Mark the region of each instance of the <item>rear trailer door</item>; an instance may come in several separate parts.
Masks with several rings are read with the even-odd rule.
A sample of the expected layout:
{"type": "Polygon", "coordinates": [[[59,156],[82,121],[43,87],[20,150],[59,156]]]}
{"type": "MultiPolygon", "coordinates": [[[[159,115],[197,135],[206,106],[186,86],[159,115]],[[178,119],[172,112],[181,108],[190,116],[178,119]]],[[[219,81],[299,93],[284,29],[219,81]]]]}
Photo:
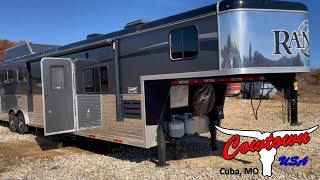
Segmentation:
{"type": "Polygon", "coordinates": [[[66,133],[75,131],[74,101],[74,92],[73,88],[74,82],[74,77],[73,64],[71,60],[66,58],[43,58],[41,61],[41,68],[43,99],[44,126],[45,136],[66,133]]]}

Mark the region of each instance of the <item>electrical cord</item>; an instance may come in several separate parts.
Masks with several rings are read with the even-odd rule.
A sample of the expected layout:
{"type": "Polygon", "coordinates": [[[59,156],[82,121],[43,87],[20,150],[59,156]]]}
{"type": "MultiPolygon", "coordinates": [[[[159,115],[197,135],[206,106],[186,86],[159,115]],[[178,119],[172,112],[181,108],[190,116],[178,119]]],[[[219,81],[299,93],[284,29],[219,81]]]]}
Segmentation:
{"type": "MultiPolygon", "coordinates": [[[[165,108],[167,105],[168,100],[170,95],[170,89],[169,91],[166,98],[164,105],[162,109],[158,123],[158,127],[159,126],[162,120],[163,115],[165,110],[165,108]]],[[[166,137],[169,137],[169,133],[166,131],[164,127],[161,128],[163,128],[163,132],[168,136],[166,137]]]]}
{"type": "MultiPolygon", "coordinates": [[[[262,92],[261,94],[259,103],[257,108],[255,109],[253,105],[253,97],[254,93],[252,94],[251,99],[251,105],[255,119],[258,120],[258,111],[260,107],[262,100],[263,93],[264,89],[264,83],[263,81],[262,88],[262,92]]],[[[250,84],[249,93],[251,93],[250,88],[251,90],[251,85],[253,89],[253,93],[255,90],[255,88],[253,83],[250,84]]]]}

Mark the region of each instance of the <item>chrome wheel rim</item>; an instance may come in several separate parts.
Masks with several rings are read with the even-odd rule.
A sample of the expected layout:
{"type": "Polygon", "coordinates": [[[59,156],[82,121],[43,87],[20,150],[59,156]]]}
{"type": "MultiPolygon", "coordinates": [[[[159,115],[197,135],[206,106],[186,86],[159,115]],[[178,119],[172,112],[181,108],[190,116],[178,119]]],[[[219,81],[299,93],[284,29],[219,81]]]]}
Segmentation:
{"type": "Polygon", "coordinates": [[[14,128],[15,127],[15,123],[14,118],[11,114],[10,119],[10,123],[9,123],[11,128],[14,128]]]}
{"type": "Polygon", "coordinates": [[[19,117],[18,122],[18,126],[20,130],[23,130],[24,129],[24,125],[23,120],[21,117],[19,117]]]}

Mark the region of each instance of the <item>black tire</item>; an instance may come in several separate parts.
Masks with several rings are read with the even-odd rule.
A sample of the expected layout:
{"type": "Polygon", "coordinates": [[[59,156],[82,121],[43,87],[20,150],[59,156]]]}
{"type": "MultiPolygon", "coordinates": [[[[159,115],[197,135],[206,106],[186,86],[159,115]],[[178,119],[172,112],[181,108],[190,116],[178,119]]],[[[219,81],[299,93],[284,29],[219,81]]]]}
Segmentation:
{"type": "Polygon", "coordinates": [[[17,132],[18,126],[17,118],[16,117],[14,113],[12,112],[10,112],[9,115],[9,130],[12,132],[17,132]]]}
{"type": "Polygon", "coordinates": [[[27,134],[29,131],[27,124],[26,126],[24,115],[21,113],[19,113],[17,117],[18,126],[18,130],[19,134],[27,134]]]}

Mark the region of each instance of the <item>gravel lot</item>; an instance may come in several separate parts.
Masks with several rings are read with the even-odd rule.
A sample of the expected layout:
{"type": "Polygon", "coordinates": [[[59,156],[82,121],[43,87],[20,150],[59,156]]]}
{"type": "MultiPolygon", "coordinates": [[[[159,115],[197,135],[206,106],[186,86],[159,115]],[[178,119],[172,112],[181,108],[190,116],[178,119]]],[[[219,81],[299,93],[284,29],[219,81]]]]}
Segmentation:
{"type": "Polygon", "coordinates": [[[21,135],[17,133],[11,133],[8,128],[4,126],[0,126],[0,143],[9,143],[13,141],[34,141],[35,137],[36,136],[28,134],[26,135],[21,135]]]}
{"type": "MultiPolygon", "coordinates": [[[[107,143],[98,141],[85,141],[69,137],[63,138],[59,137],[45,138],[41,136],[27,135],[19,135],[11,133],[3,123],[0,127],[0,179],[201,179],[271,179],[261,176],[261,165],[258,153],[239,154],[231,161],[224,160],[221,156],[222,148],[230,136],[219,133],[218,138],[219,150],[211,153],[209,133],[198,136],[191,136],[183,138],[177,142],[168,144],[169,158],[169,166],[163,167],[157,167],[155,163],[157,156],[157,152],[155,148],[149,150],[127,146],[120,146],[114,149],[114,152],[108,153],[105,149],[107,143]],[[220,175],[221,167],[241,170],[245,168],[256,167],[260,172],[256,175],[220,175]]],[[[250,101],[232,98],[226,98],[225,117],[221,125],[227,128],[250,129],[273,132],[277,130],[292,129],[305,129],[320,124],[320,103],[299,102],[299,120],[303,124],[298,127],[291,127],[288,123],[284,123],[281,116],[281,101],[277,100],[263,101],[259,111],[259,120],[255,120],[252,111],[250,101]]],[[[320,129],[311,134],[311,140],[307,145],[295,146],[288,148],[279,148],[273,167],[273,179],[320,179],[320,129]],[[283,155],[289,157],[297,155],[301,158],[309,156],[308,164],[304,167],[280,167],[277,158],[283,155]]],[[[253,101],[257,107],[258,101],[253,101]]],[[[244,138],[241,140],[253,140],[244,138]]]]}

